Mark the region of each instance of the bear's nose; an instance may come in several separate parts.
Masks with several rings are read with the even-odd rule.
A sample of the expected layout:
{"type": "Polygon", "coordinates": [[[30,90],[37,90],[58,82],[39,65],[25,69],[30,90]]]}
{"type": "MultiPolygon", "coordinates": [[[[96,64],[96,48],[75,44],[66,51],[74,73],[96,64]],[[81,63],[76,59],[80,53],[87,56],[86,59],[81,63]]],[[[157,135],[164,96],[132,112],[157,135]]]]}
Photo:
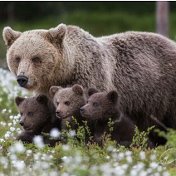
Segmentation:
{"type": "Polygon", "coordinates": [[[80,113],[84,113],[84,108],[82,106],[80,109],[80,113]]]}
{"type": "Polygon", "coordinates": [[[56,116],[59,117],[61,113],[61,111],[56,111],[56,116]]]}
{"type": "Polygon", "coordinates": [[[20,75],[18,77],[17,75],[17,80],[18,84],[22,87],[25,87],[26,83],[27,85],[28,79],[26,76],[20,75]]]}
{"type": "Polygon", "coordinates": [[[19,123],[21,126],[24,126],[24,123],[21,119],[19,123]]]}

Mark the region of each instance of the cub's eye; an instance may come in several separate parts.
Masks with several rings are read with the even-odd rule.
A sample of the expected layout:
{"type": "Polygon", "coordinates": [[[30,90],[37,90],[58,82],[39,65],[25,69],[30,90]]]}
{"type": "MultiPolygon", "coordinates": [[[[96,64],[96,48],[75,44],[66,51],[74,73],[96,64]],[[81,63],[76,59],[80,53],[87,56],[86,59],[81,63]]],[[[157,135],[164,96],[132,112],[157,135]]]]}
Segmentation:
{"type": "Polygon", "coordinates": [[[19,63],[21,59],[20,57],[16,57],[15,60],[18,64],[19,63]]]}
{"type": "Polygon", "coordinates": [[[32,62],[36,64],[41,63],[41,59],[38,57],[33,57],[32,60],[32,62]]]}
{"type": "Polygon", "coordinates": [[[59,102],[56,102],[57,107],[59,104],[59,102]]]}
{"type": "Polygon", "coordinates": [[[33,116],[33,112],[28,112],[27,115],[29,116],[33,116]]]}
{"type": "Polygon", "coordinates": [[[70,102],[69,101],[65,101],[64,104],[68,106],[70,105],[70,102]]]}
{"type": "Polygon", "coordinates": [[[96,107],[100,106],[99,105],[97,102],[93,102],[93,106],[96,107]]]}
{"type": "Polygon", "coordinates": [[[21,117],[23,114],[21,111],[20,113],[21,117]]]}

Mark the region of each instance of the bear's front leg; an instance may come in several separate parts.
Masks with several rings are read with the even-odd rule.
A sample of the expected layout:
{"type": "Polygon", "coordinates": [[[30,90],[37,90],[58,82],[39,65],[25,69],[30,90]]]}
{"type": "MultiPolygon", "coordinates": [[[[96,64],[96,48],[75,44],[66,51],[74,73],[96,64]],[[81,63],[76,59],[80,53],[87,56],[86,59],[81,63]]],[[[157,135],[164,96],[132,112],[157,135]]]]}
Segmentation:
{"type": "Polygon", "coordinates": [[[35,135],[33,133],[29,133],[29,132],[24,131],[19,135],[17,136],[17,140],[20,140],[25,143],[32,143],[33,141],[33,139],[35,135]]]}

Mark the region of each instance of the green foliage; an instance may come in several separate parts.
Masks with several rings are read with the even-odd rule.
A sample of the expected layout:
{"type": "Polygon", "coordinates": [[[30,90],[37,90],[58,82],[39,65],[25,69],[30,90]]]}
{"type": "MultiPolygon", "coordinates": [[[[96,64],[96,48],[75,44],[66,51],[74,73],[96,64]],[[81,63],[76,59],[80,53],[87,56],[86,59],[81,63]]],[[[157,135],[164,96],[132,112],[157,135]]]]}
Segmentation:
{"type": "Polygon", "coordinates": [[[151,127],[146,130],[148,131],[143,131],[141,132],[136,126],[135,131],[135,133],[133,137],[133,140],[131,146],[131,147],[135,146],[133,147],[137,147],[141,149],[145,149],[147,148],[149,143],[148,138],[149,134],[154,127],[151,127]]]}
{"type": "Polygon", "coordinates": [[[161,134],[165,137],[166,137],[167,140],[167,144],[169,147],[176,148],[176,130],[170,129],[169,128],[168,133],[161,134]]]}
{"type": "MultiPolygon", "coordinates": [[[[74,134],[72,126],[74,124],[67,124],[67,128],[62,135],[68,139],[65,143],[59,143],[54,147],[50,147],[47,145],[39,145],[38,143],[32,144],[24,144],[19,141],[16,141],[16,137],[21,131],[18,124],[19,118],[16,114],[17,114],[16,110],[12,111],[11,108],[15,108],[14,101],[9,102],[9,95],[13,101],[13,97],[17,95],[11,95],[5,91],[4,84],[0,84],[0,89],[4,90],[1,96],[4,110],[0,111],[0,122],[1,129],[0,132],[0,175],[5,176],[23,175],[27,176],[34,175],[53,175],[51,176],[59,175],[63,176],[70,175],[86,176],[93,175],[101,176],[114,175],[159,175],[168,176],[169,172],[173,175],[176,173],[176,169],[174,161],[172,160],[175,155],[172,151],[168,154],[167,151],[175,148],[175,141],[176,135],[174,131],[168,133],[168,145],[159,147],[155,149],[151,149],[145,148],[146,144],[146,138],[150,130],[150,129],[146,132],[140,132],[136,129],[133,145],[129,148],[125,148],[124,146],[117,146],[114,141],[111,141],[108,135],[104,135],[103,140],[103,147],[95,143],[86,143],[85,138],[90,132],[85,121],[82,127],[80,125],[74,134]],[[166,160],[168,156],[169,160],[166,160]],[[163,161],[170,161],[168,162],[163,161]]],[[[109,121],[110,130],[112,130],[113,122],[109,121]]],[[[10,87],[10,79],[9,81],[9,87],[17,89],[16,85],[10,87]]],[[[77,124],[76,118],[73,118],[74,123],[77,124]]],[[[23,94],[19,89],[17,94],[23,94]]]]}
{"type": "Polygon", "coordinates": [[[16,111],[16,108],[14,102],[14,100],[13,99],[8,97],[8,95],[1,86],[0,89],[0,110],[3,110],[1,115],[0,118],[5,118],[5,117],[10,115],[8,114],[12,112],[13,113],[17,112],[16,111]],[[4,111],[8,111],[8,113],[3,113],[4,111]],[[7,107],[11,107],[10,109],[6,109],[7,107]]]}

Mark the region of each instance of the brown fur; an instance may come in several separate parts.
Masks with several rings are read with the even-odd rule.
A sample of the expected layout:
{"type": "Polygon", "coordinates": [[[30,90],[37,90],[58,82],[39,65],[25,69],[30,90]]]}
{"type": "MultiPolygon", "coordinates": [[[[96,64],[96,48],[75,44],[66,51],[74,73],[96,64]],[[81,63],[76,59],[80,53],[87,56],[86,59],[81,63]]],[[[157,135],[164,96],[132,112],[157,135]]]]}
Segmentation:
{"type": "Polygon", "coordinates": [[[89,98],[87,104],[83,106],[80,110],[81,110],[81,115],[90,121],[94,122],[93,134],[95,141],[101,145],[102,145],[103,135],[106,134],[110,134],[112,140],[113,139],[114,140],[119,144],[123,145],[128,146],[131,144],[133,137],[135,129],[135,127],[134,123],[121,112],[119,104],[119,99],[118,95],[116,91],[110,91],[109,93],[103,92],[96,93],[97,91],[92,92],[92,88],[91,91],[89,89],[89,98]],[[112,126],[114,130],[110,131],[109,129],[108,122],[111,118],[113,124],[112,126]]]}
{"type": "Polygon", "coordinates": [[[156,117],[168,127],[176,128],[176,93],[175,89],[176,85],[176,44],[167,38],[157,34],[146,32],[128,32],[116,34],[109,36],[95,38],[92,35],[78,27],[61,24],[55,28],[48,30],[32,30],[21,33],[13,30],[9,27],[4,28],[3,33],[3,37],[5,42],[8,47],[7,56],[8,65],[11,71],[17,76],[24,75],[28,80],[27,84],[22,86],[28,89],[33,90],[39,93],[43,93],[47,94],[50,87],[54,85],[63,86],[72,85],[76,83],[80,84],[86,88],[91,87],[96,87],[102,91],[116,89],[121,96],[121,105],[123,109],[136,123],[140,129],[144,130],[154,124],[149,117],[152,115],[156,117]]]}
{"type": "Polygon", "coordinates": [[[71,116],[76,116],[76,117],[80,116],[79,109],[80,108],[85,104],[86,100],[85,94],[83,89],[82,86],[75,84],[74,86],[66,88],[64,88],[56,86],[52,86],[50,89],[50,94],[53,99],[53,102],[56,108],[56,116],[57,116],[62,119],[67,118],[71,116]]]}
{"type": "MultiPolygon", "coordinates": [[[[15,100],[16,104],[21,115],[20,122],[21,125],[23,126],[24,130],[17,138],[18,140],[22,140],[24,142],[32,143],[35,135],[40,135],[43,133],[49,133],[52,128],[56,128],[60,130],[61,123],[59,119],[55,117],[55,109],[51,101],[44,95],[41,95],[37,96],[28,98],[16,97],[15,100]]],[[[48,139],[49,144],[53,145],[53,141],[51,139],[50,143],[48,139]]]]}
{"type": "Polygon", "coordinates": [[[82,125],[84,120],[81,116],[80,113],[80,109],[86,102],[86,96],[82,86],[77,84],[76,84],[71,87],[64,88],[56,86],[53,86],[51,87],[49,92],[55,106],[56,110],[56,116],[62,120],[62,129],[65,129],[66,127],[66,121],[72,124],[72,129],[77,129],[77,125],[74,125],[72,118],[73,117],[75,118],[78,124],[82,125]]]}

